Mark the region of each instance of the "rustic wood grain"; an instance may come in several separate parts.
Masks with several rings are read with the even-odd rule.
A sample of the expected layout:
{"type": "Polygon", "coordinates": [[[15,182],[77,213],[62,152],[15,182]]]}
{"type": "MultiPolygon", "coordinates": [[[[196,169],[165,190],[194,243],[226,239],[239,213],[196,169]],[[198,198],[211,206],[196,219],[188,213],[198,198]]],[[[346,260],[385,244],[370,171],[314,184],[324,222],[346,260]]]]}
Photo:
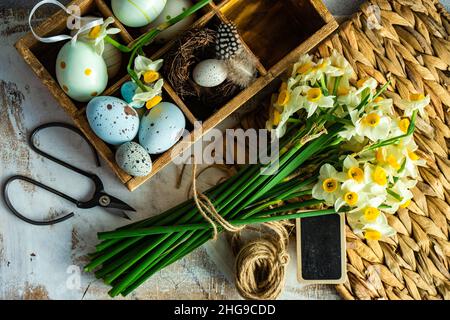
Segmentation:
{"type": "MultiPolygon", "coordinates": [[[[220,21],[227,22],[232,21],[237,24],[242,36],[243,47],[256,61],[259,77],[250,87],[242,91],[206,120],[201,131],[192,132],[188,141],[194,142],[220,123],[284,71],[300,54],[310,50],[338,27],[336,21],[319,0],[307,0],[283,2],[274,2],[270,0],[252,0],[252,3],[240,0],[222,1],[219,5],[211,4],[204,8],[202,16],[194,23],[193,27],[201,27],[206,25],[215,17],[220,21]],[[266,37],[276,39],[276,43],[267,43],[266,37]]],[[[43,46],[29,33],[17,42],[16,47],[25,60],[50,91],[62,107],[73,119],[75,123],[92,143],[100,155],[122,182],[132,191],[138,188],[170,163],[176,155],[173,150],[181,153],[189,147],[189,142],[172,149],[155,158],[152,171],[147,177],[132,178],[120,169],[115,162],[113,149],[99,139],[90,128],[84,115],[85,105],[74,102],[67,96],[57,83],[49,70],[43,65],[43,61],[51,57],[46,54],[38,56],[33,51],[43,46]]],[[[66,14],[59,12],[36,28],[39,35],[46,35],[63,32],[65,27],[66,14]]],[[[112,12],[104,0],[74,0],[71,4],[79,5],[83,15],[98,11],[105,17],[111,16],[112,12]]],[[[166,80],[164,89],[178,105],[191,123],[197,121],[189,109],[166,80]]],[[[130,44],[140,33],[124,26],[116,19],[115,24],[121,31],[122,40],[130,44]]],[[[109,94],[117,92],[125,80],[126,76],[109,85],[105,92],[109,94]]],[[[162,57],[174,44],[173,40],[155,53],[154,57],[162,57]]]]}

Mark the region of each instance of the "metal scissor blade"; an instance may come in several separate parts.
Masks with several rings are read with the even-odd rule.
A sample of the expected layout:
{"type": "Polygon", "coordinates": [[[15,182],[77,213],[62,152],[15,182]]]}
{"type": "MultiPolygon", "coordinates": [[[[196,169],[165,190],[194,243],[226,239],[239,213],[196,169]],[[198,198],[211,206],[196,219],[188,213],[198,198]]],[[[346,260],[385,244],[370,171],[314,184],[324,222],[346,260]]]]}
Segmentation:
{"type": "Polygon", "coordinates": [[[120,217],[129,220],[133,220],[122,210],[117,208],[105,207],[104,209],[109,213],[120,217]]]}
{"type": "Polygon", "coordinates": [[[131,220],[131,218],[123,211],[128,211],[135,212],[136,210],[121,200],[112,196],[108,195],[109,201],[108,205],[105,206],[105,210],[106,208],[110,213],[118,215],[126,219],[131,220]]]}

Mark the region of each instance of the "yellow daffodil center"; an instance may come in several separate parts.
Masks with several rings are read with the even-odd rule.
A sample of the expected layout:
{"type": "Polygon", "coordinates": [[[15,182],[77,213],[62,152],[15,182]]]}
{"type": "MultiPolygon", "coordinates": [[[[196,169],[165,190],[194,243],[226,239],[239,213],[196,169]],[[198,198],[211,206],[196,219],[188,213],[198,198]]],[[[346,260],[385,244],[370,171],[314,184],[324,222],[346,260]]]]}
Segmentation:
{"type": "Polygon", "coordinates": [[[98,25],[94,27],[89,31],[89,34],[88,34],[91,39],[96,39],[100,34],[101,30],[101,27],[102,26],[98,25]]]}
{"type": "Polygon", "coordinates": [[[350,91],[349,88],[344,87],[340,87],[339,89],[338,87],[337,94],[339,96],[346,96],[348,95],[350,91]]]}
{"type": "Polygon", "coordinates": [[[288,84],[286,82],[282,82],[281,86],[280,87],[279,92],[281,92],[288,89],[288,84]]]}
{"type": "Polygon", "coordinates": [[[370,78],[363,78],[359,80],[358,80],[356,85],[357,85],[358,88],[362,88],[364,85],[369,79],[370,78]]]}
{"type": "Polygon", "coordinates": [[[380,211],[376,208],[372,207],[369,207],[364,210],[364,216],[367,221],[371,222],[376,220],[380,214],[380,211]]]}
{"type": "Polygon", "coordinates": [[[349,178],[354,180],[360,183],[364,180],[364,174],[363,170],[358,167],[353,167],[348,170],[348,176],[349,178]]]}
{"type": "Polygon", "coordinates": [[[408,156],[411,160],[416,161],[420,159],[420,158],[415,152],[411,151],[409,151],[408,154],[408,156]]]}
{"type": "Polygon", "coordinates": [[[278,126],[279,122],[280,124],[281,119],[281,115],[279,111],[275,109],[274,112],[273,120],[273,124],[274,126],[278,126]]]}
{"type": "Polygon", "coordinates": [[[410,126],[410,120],[406,118],[404,118],[400,120],[399,125],[400,130],[404,133],[408,133],[407,132],[410,126]]]}
{"type": "Polygon", "coordinates": [[[322,185],[324,190],[329,193],[335,192],[337,190],[338,184],[336,180],[332,178],[327,178],[329,179],[324,180],[322,185]]]}
{"type": "Polygon", "coordinates": [[[326,68],[327,67],[327,63],[325,61],[317,65],[312,69],[315,71],[322,70],[326,68]]]}
{"type": "Polygon", "coordinates": [[[411,204],[411,200],[410,199],[408,200],[402,204],[401,203],[400,208],[406,208],[411,204]]]}
{"type": "Polygon", "coordinates": [[[420,93],[419,94],[415,93],[411,94],[410,95],[410,100],[414,102],[420,101],[424,99],[425,99],[425,98],[424,94],[420,93]]]}
{"type": "Polygon", "coordinates": [[[380,121],[380,117],[379,115],[375,113],[372,113],[363,118],[362,122],[366,125],[371,127],[375,127],[379,125],[380,121]]]}
{"type": "Polygon", "coordinates": [[[368,240],[376,240],[374,241],[380,240],[382,236],[380,232],[375,230],[367,229],[364,232],[364,237],[368,240]]]}
{"type": "Polygon", "coordinates": [[[355,206],[357,204],[359,196],[354,192],[346,192],[343,198],[346,203],[350,206],[355,206]]]}
{"type": "Polygon", "coordinates": [[[162,97],[160,96],[156,96],[146,102],[146,108],[150,110],[152,108],[159,104],[162,100],[162,97]]]}
{"type": "Polygon", "coordinates": [[[310,70],[312,67],[312,66],[311,62],[309,62],[304,64],[299,67],[298,66],[297,73],[299,74],[303,74],[310,70]]]}
{"type": "Polygon", "coordinates": [[[290,95],[288,91],[289,90],[283,90],[279,93],[278,97],[277,104],[281,106],[285,106],[289,103],[290,99],[290,95]]]}
{"type": "Polygon", "coordinates": [[[377,166],[374,171],[372,175],[372,180],[373,178],[374,182],[382,186],[386,185],[387,183],[387,176],[386,172],[382,167],[378,166],[377,166]]]}
{"type": "Polygon", "coordinates": [[[146,71],[143,76],[146,83],[152,83],[159,79],[159,77],[160,77],[158,72],[151,70],[150,71],[146,71]]]}
{"type": "Polygon", "coordinates": [[[379,97],[376,98],[372,101],[375,103],[379,103],[384,100],[383,98],[379,96],[379,97]]]}
{"type": "Polygon", "coordinates": [[[391,155],[389,155],[386,160],[389,165],[396,170],[399,170],[401,166],[400,165],[397,160],[395,156],[391,155]]]}
{"type": "Polygon", "coordinates": [[[320,88],[312,88],[308,90],[307,95],[307,100],[311,102],[317,102],[321,99],[322,95],[322,92],[320,88]]]}
{"type": "Polygon", "coordinates": [[[378,148],[380,149],[377,149],[375,154],[376,156],[376,160],[381,164],[383,164],[385,161],[383,153],[383,149],[382,148],[378,148]]]}

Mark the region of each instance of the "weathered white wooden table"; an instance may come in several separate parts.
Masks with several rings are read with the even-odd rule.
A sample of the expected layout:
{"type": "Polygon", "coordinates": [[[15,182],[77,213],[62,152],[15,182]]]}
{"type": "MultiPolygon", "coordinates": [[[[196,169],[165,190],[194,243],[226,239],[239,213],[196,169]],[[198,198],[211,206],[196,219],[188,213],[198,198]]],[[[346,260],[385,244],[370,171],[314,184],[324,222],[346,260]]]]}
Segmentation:
{"type": "MultiPolygon", "coordinates": [[[[11,189],[15,206],[31,217],[41,218],[75,210],[76,217],[65,223],[49,227],[40,227],[29,225],[19,220],[7,211],[2,200],[0,204],[0,299],[101,299],[108,298],[107,292],[108,288],[90,274],[83,274],[81,270],[86,261],[85,256],[96,244],[96,232],[118,227],[126,222],[98,209],[83,212],[74,208],[66,202],[30,186],[17,183],[11,189]]],[[[92,189],[88,181],[35,154],[27,145],[27,137],[31,129],[44,122],[57,121],[71,122],[14,49],[13,44],[24,33],[28,31],[27,21],[29,9],[35,1],[21,0],[7,0],[0,3],[0,117],[0,184],[13,174],[24,174],[49,184],[66,192],[75,197],[87,197],[92,189]]],[[[96,169],[89,149],[80,140],[69,134],[52,131],[39,137],[40,145],[53,153],[85,169],[97,172],[102,178],[108,191],[134,206],[139,212],[132,218],[139,219],[153,215],[173,206],[186,198],[187,181],[179,191],[174,188],[178,167],[171,165],[134,193],[129,193],[118,181],[106,167],[96,169]]],[[[188,257],[157,274],[130,297],[136,299],[228,299],[239,298],[234,286],[212,262],[203,247],[188,257]]],[[[297,290],[289,290],[283,298],[316,299],[336,299],[337,295],[331,286],[311,286],[297,290]]],[[[331,10],[338,15],[345,15],[357,9],[356,1],[339,1],[327,0],[331,10]]],[[[203,183],[216,181],[216,177],[210,175],[203,183]]]]}

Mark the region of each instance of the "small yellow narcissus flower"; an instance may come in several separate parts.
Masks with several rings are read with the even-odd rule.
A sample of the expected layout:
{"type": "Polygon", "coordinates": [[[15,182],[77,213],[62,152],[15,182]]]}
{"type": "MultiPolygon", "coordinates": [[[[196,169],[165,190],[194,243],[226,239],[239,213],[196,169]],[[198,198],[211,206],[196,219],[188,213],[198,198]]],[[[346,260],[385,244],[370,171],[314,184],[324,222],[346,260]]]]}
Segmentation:
{"type": "Polygon", "coordinates": [[[334,96],[325,96],[320,88],[313,87],[309,87],[305,86],[302,90],[306,101],[304,106],[308,113],[308,118],[312,116],[316,112],[317,108],[332,108],[334,105],[334,96]]]}
{"type": "Polygon", "coordinates": [[[100,36],[101,31],[101,27],[102,26],[98,25],[94,27],[90,30],[88,34],[91,39],[95,39],[100,36]]]}
{"type": "Polygon", "coordinates": [[[162,97],[160,96],[156,96],[152,98],[146,102],[146,108],[149,110],[157,105],[162,101],[162,97]]]}
{"type": "Polygon", "coordinates": [[[371,207],[369,207],[364,210],[364,217],[366,221],[372,222],[376,220],[380,214],[380,212],[377,208],[371,207]]]}
{"type": "Polygon", "coordinates": [[[375,142],[386,139],[389,135],[391,124],[391,118],[385,115],[380,111],[375,111],[365,115],[355,123],[356,133],[361,136],[364,136],[375,142]]]}
{"type": "Polygon", "coordinates": [[[348,205],[351,207],[355,206],[358,202],[359,198],[358,194],[355,192],[348,192],[344,194],[343,198],[347,205],[348,205]]]}
{"type": "Polygon", "coordinates": [[[365,231],[364,229],[364,235],[365,239],[370,240],[377,241],[381,239],[382,238],[382,234],[379,231],[370,229],[366,229],[365,231]]]}
{"type": "Polygon", "coordinates": [[[158,72],[153,70],[148,70],[150,71],[146,71],[143,75],[144,81],[145,82],[148,84],[152,83],[156,81],[160,78],[160,76],[158,72]]]}
{"type": "Polygon", "coordinates": [[[277,103],[280,106],[285,106],[289,103],[290,99],[290,94],[288,90],[286,89],[280,92],[278,96],[277,103]]]}
{"type": "Polygon", "coordinates": [[[410,117],[413,113],[413,112],[417,110],[422,117],[426,118],[426,115],[425,108],[430,104],[431,100],[429,95],[425,96],[424,94],[420,93],[413,93],[409,95],[411,96],[409,101],[403,100],[401,101],[401,105],[402,105],[405,111],[405,115],[406,117],[410,117]]]}
{"type": "Polygon", "coordinates": [[[385,186],[387,183],[387,174],[385,170],[381,167],[380,166],[376,166],[375,169],[372,174],[372,178],[374,182],[381,186],[385,186]]]}
{"type": "Polygon", "coordinates": [[[334,167],[329,164],[324,164],[320,169],[319,177],[318,182],[314,186],[312,190],[312,196],[316,199],[324,200],[327,205],[333,205],[336,200],[339,196],[341,182],[343,181],[343,177],[334,167]]]}

